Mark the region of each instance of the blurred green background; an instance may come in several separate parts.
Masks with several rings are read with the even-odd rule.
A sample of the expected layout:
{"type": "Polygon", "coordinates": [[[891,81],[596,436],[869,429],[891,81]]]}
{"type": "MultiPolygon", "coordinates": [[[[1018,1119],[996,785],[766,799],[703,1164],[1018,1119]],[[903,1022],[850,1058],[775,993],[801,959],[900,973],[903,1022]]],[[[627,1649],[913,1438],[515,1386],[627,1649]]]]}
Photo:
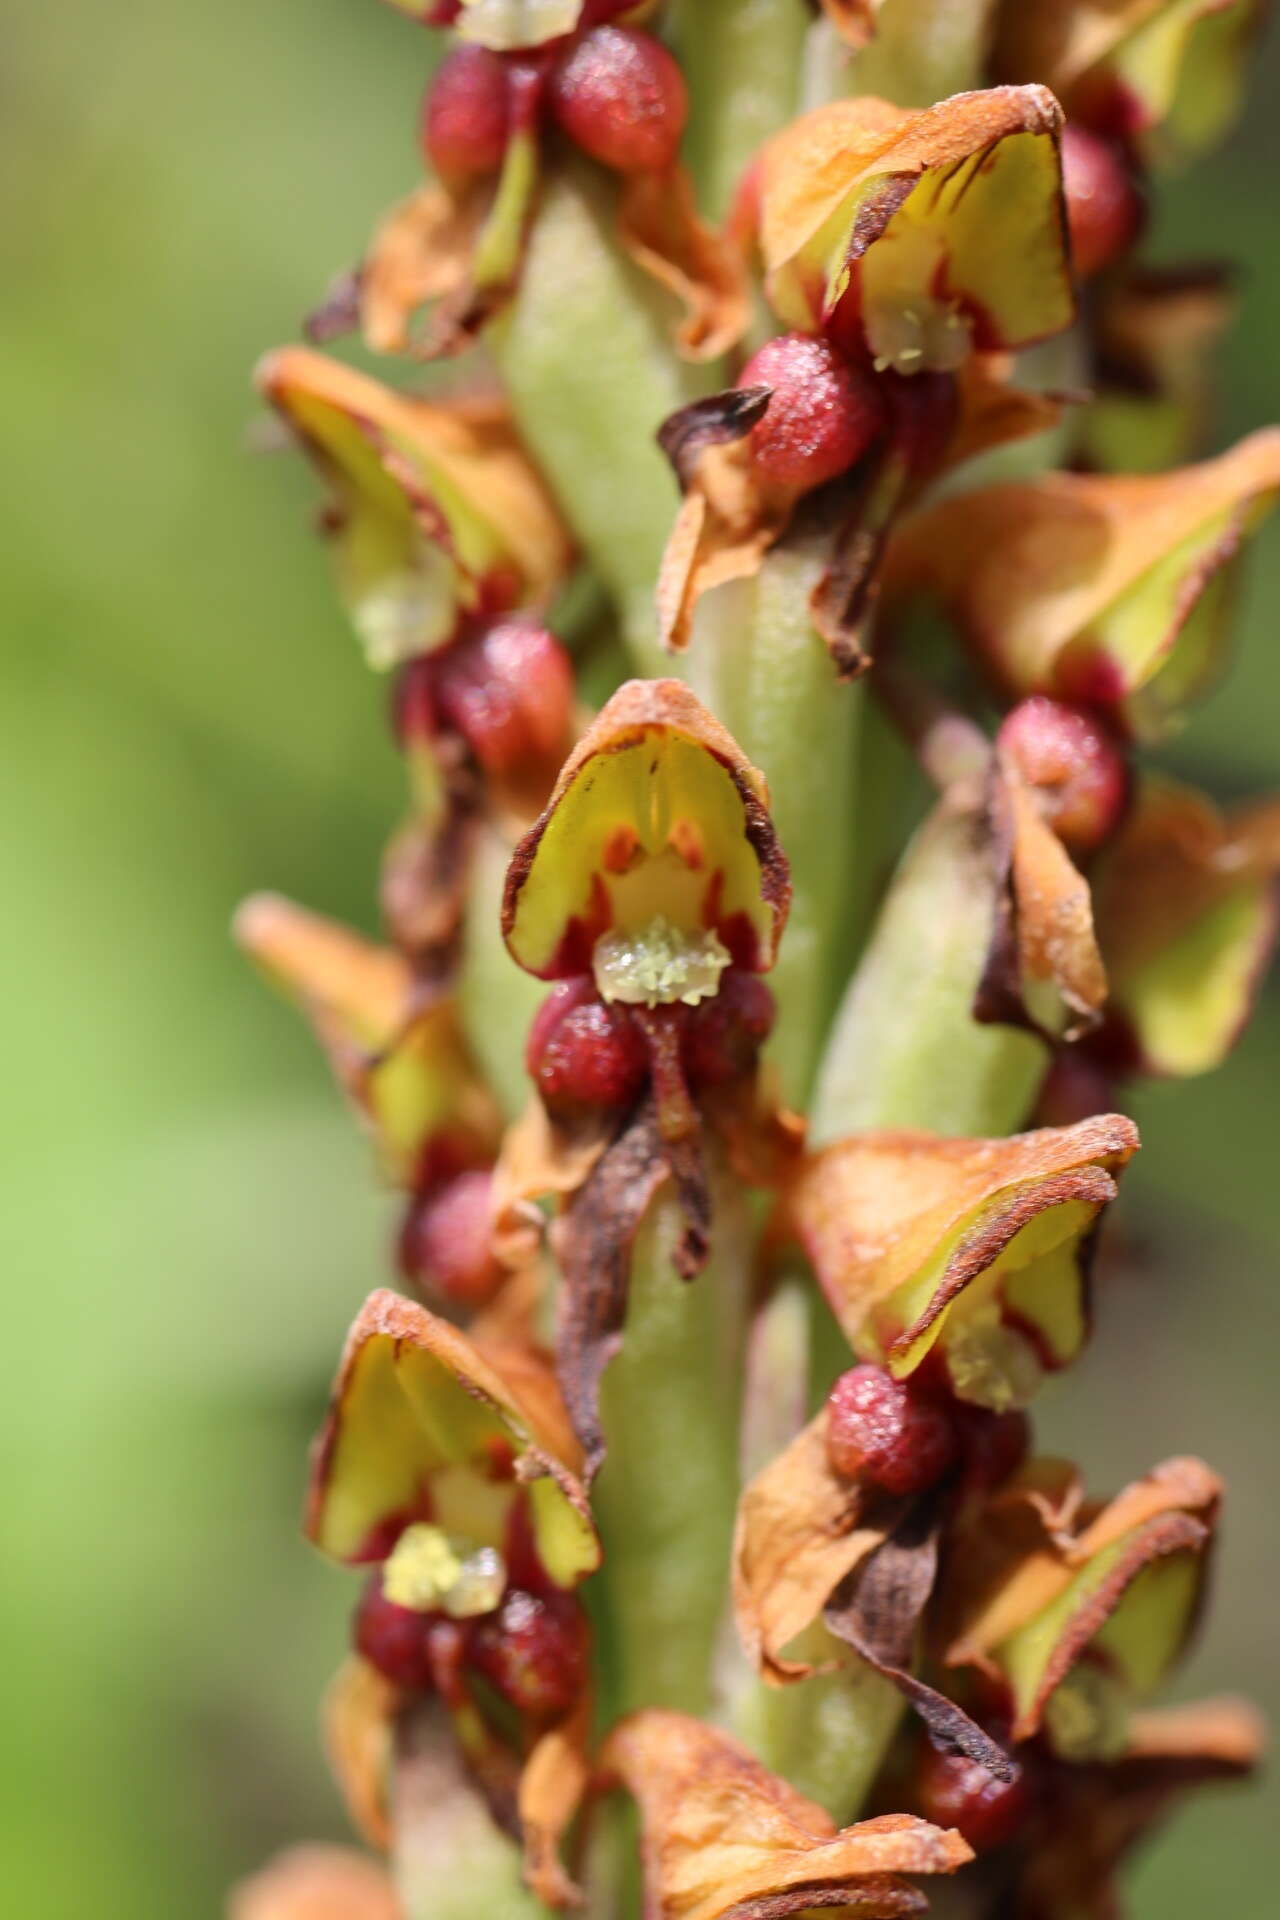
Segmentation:
{"type": "MultiPolygon", "coordinates": [[[[249,976],[226,937],[233,903],[263,884],[371,925],[374,864],[401,795],[374,685],[361,667],[308,530],[314,495],[300,468],[248,453],[249,369],[359,247],[373,214],[414,179],[413,126],[427,43],[373,0],[318,0],[272,8],[236,0],[192,13],[151,0],[113,8],[77,1],[9,15],[0,175],[9,264],[0,376],[5,424],[6,743],[0,825],[6,907],[2,1235],[10,1306],[0,1442],[11,1479],[0,1600],[5,1656],[0,1843],[8,1910],[38,1916],[214,1916],[227,1882],[287,1839],[344,1830],[314,1739],[316,1700],[340,1645],[351,1589],[297,1538],[304,1446],[352,1306],[379,1277],[385,1217],[366,1159],[302,1027],[249,976]]],[[[1096,1485],[1121,1479],[1170,1451],[1201,1450],[1232,1480],[1215,1615],[1183,1689],[1251,1688],[1280,1710],[1273,1621],[1280,1582],[1280,1506],[1274,1495],[1280,1186],[1275,1170],[1280,1001],[1273,989],[1243,1051],[1217,1076],[1143,1098],[1146,1145],[1123,1206],[1126,1257],[1105,1295],[1094,1354],[1045,1407],[1045,1438],[1079,1448],[1096,1485]]],[[[1224,371],[1221,438],[1278,413],[1280,46],[1274,36],[1254,75],[1250,115],[1227,150],[1169,188],[1154,241],[1160,256],[1226,254],[1247,263],[1242,310],[1224,371]]],[[[1265,1786],[1203,1802],[1147,1858],[1134,1884],[1139,1920],[1274,1914],[1280,1839],[1265,1786]]],[[[1173,757],[1224,796],[1276,780],[1280,525],[1271,526],[1243,613],[1238,671],[1173,757]]]]}

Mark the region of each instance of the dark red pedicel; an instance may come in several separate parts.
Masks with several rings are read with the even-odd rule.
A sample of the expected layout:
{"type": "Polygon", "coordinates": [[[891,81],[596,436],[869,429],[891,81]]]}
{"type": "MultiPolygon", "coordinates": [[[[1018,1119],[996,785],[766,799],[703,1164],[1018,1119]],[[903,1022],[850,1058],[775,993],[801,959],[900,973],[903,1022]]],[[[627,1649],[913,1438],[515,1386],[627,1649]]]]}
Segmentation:
{"type": "Polygon", "coordinates": [[[957,1436],[951,1409],[942,1400],[920,1393],[875,1365],[862,1364],[842,1375],[831,1391],[827,1405],[827,1453],[835,1473],[847,1478],[865,1477],[895,1495],[917,1492],[936,1484],[949,1470],[957,1456],[957,1436]]]}
{"type": "Polygon", "coordinates": [[[520,1714],[542,1721],[566,1712],[580,1696],[587,1675],[588,1633],[582,1606],[570,1595],[553,1589],[539,1595],[509,1588],[497,1612],[473,1622],[468,1637],[467,1660],[520,1714]]]}
{"type": "Polygon", "coordinates": [[[424,96],[421,121],[421,145],[425,161],[445,180],[464,180],[496,173],[502,165],[510,133],[510,97],[507,66],[499,55],[482,46],[458,45],[445,57],[424,96]]]}
{"type": "Polygon", "coordinates": [[[1010,1782],[998,1781],[979,1764],[960,1755],[944,1754],[922,1741],[912,1797],[921,1815],[943,1828],[955,1827],[978,1853],[989,1851],[1015,1838],[1030,1808],[1031,1796],[1023,1773],[1010,1782]]]}
{"type": "Polygon", "coordinates": [[[485,1169],[470,1169],[411,1201],[400,1231],[398,1251],[401,1272],[414,1288],[459,1307],[476,1308],[490,1301],[505,1276],[492,1251],[492,1175],[485,1169]]]}
{"type": "Polygon", "coordinates": [[[357,1652],[393,1684],[411,1692],[427,1691],[434,1683],[429,1638],[431,1616],[393,1603],[383,1593],[381,1570],[371,1575],[357,1607],[354,1624],[354,1642],[357,1652]]]}
{"type": "Polygon", "coordinates": [[[1066,1127],[1099,1114],[1115,1111],[1118,1097],[1114,1076],[1106,1064],[1075,1046],[1066,1046],[1057,1053],[1041,1086],[1033,1120],[1036,1126],[1066,1127]]]}
{"type": "Polygon", "coordinates": [[[885,425],[887,416],[883,395],[873,373],[847,360],[825,338],[793,332],[768,341],[746,364],[739,379],[739,387],[768,386],[772,391],[768,407],[749,437],[756,466],[769,478],[786,485],[815,488],[852,468],[885,425]]]}
{"type": "Polygon", "coordinates": [[[649,1055],[643,1033],[625,1007],[606,1004],[599,999],[593,981],[585,977],[562,982],[547,996],[532,1024],[526,1048],[526,1067],[550,1114],[568,1119],[579,1113],[605,1111],[625,1113],[636,1101],[649,1074],[649,1055]]]}
{"type": "Polygon", "coordinates": [[[687,115],[687,92],[680,68],[670,53],[648,33],[606,25],[579,38],[550,78],[550,106],[561,127],[582,150],[604,165],[622,172],[661,170],[672,165],[676,159],[687,115]]]}
{"type": "Polygon", "coordinates": [[[1073,266],[1079,279],[1088,279],[1129,249],[1138,238],[1146,215],[1143,197],[1124,156],[1115,145],[1074,123],[1064,129],[1061,147],[1062,171],[1073,266]]]}
{"type": "Polygon", "coordinates": [[[777,1009],[772,994],[759,976],[731,967],[722,975],[717,993],[693,1007],[679,1010],[685,1017],[681,1039],[681,1057],[690,1088],[696,1090],[729,1084],[754,1071],[760,1048],[772,1029],[777,1009]]]}
{"type": "Polygon", "coordinates": [[[1006,715],[997,735],[997,749],[1010,760],[1025,783],[1037,791],[1047,821],[1069,849],[1083,855],[1094,851],[1115,831],[1124,815],[1130,792],[1130,774],[1125,752],[1103,722],[1088,711],[1039,694],[1022,701],[1006,715]]]}

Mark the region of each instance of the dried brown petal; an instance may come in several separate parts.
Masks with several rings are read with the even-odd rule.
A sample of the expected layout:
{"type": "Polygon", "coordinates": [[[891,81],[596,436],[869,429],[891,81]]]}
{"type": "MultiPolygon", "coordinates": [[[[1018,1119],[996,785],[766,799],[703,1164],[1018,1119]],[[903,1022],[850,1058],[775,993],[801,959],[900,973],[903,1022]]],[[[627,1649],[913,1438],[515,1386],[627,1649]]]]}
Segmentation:
{"type": "Polygon", "coordinates": [[[882,1542],[899,1511],[899,1503],[869,1494],[865,1487],[835,1475],[827,1458],[825,1409],[747,1485],[740,1497],[733,1550],[733,1596],[738,1633],[748,1657],[769,1680],[800,1680],[813,1671],[812,1663],[785,1657],[785,1647],[817,1619],[841,1580],[882,1542]]]}
{"type": "Polygon", "coordinates": [[[652,1710],[632,1715],[615,1726],[600,1755],[601,1773],[617,1780],[636,1798],[641,1814],[647,1920],[775,1920],[813,1908],[842,1907],[874,1920],[922,1911],[923,1898],[899,1877],[905,1874],[950,1873],[972,1856],[959,1834],[904,1815],[889,1815],[838,1831],[824,1811],[771,1774],[729,1736],[678,1713],[652,1710]]]}

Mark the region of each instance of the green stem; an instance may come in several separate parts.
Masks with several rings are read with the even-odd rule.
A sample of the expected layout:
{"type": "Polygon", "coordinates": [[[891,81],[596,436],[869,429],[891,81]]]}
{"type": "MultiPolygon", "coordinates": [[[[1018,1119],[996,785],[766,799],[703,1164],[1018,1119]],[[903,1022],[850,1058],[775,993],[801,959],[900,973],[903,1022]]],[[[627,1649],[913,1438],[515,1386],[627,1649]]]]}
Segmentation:
{"type": "Polygon", "coordinates": [[[524,436],[547,475],[590,562],[614,598],[638,672],[653,675],[669,669],[655,634],[654,593],[659,565],[678,502],[674,477],[654,440],[657,429],[667,415],[715,387],[717,371],[681,362],[671,341],[672,303],[627,257],[616,237],[616,189],[587,163],[565,158],[546,183],[530,236],[516,297],[489,337],[524,436]]]}
{"type": "Polygon", "coordinates": [[[803,4],[777,0],[677,0],[668,9],[671,36],[689,87],[692,112],[684,150],[708,217],[719,220],[726,215],[739,179],[760,145],[790,119],[799,105],[798,79],[808,22],[803,4]]]}
{"type": "Polygon", "coordinates": [[[754,577],[712,591],[699,605],[690,649],[681,670],[769,781],[774,823],[791,866],[793,894],[788,925],[770,981],[780,1011],[772,1050],[782,1071],[784,1097],[801,1105],[807,1097],[823,1036],[843,982],[837,973],[846,900],[854,867],[855,785],[863,690],[837,681],[828,652],[809,620],[809,596],[822,571],[823,559],[799,547],[784,545],[771,551],[754,577]]]}
{"type": "Polygon", "coordinates": [[[677,1277],[669,1257],[684,1223],[673,1195],[660,1194],[639,1235],[631,1263],[630,1298],[623,1344],[603,1382],[602,1417],[610,1451],[593,1490],[593,1506],[604,1544],[607,1570],[604,1713],[608,1720],[642,1706],[659,1704],[697,1715],[710,1706],[713,1653],[721,1618],[738,1490],[738,1449],[750,1265],[750,1214],[739,1182],[719,1176],[714,1183],[713,1251],[707,1268],[690,1283],[677,1277]]]}
{"type": "Polygon", "coordinates": [[[907,850],[863,959],[846,992],[821,1069],[811,1116],[811,1141],[819,1146],[851,1132],[869,1128],[914,1127],[950,1135],[1007,1133],[1023,1122],[1045,1064],[1045,1049],[1035,1037],[1016,1028],[977,1023],[971,1010],[992,930],[995,882],[975,814],[943,802],[935,808],[907,850]]]}
{"type": "Polygon", "coordinates": [[[430,1701],[413,1712],[397,1730],[393,1798],[394,1846],[391,1865],[405,1920],[472,1920],[477,1913],[502,1916],[504,1920],[536,1920],[547,1911],[523,1886],[519,1848],[494,1823],[483,1802],[460,1777],[453,1744],[438,1704],[430,1701]]]}

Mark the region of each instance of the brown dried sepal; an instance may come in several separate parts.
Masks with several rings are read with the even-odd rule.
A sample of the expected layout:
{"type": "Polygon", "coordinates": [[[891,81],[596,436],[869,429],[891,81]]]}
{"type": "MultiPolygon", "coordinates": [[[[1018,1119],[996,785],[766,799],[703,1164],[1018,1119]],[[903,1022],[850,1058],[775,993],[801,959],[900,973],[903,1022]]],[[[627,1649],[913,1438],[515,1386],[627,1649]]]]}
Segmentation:
{"type": "Polygon", "coordinates": [[[326,1757],[349,1816],[358,1833],[375,1849],[385,1853],[392,1840],[391,1802],[395,1720],[402,1704],[397,1689],[362,1658],[352,1655],[342,1664],[326,1692],[321,1716],[326,1757]]]}
{"type": "Polygon", "coordinates": [[[745,1487],[739,1501],[732,1557],[733,1602],[738,1633],[748,1658],[766,1679],[776,1684],[803,1679],[815,1670],[810,1662],[786,1657],[785,1647],[817,1619],[840,1581],[884,1540],[902,1504],[834,1474],[827,1457],[825,1408],[745,1487]]]}
{"type": "Polygon", "coordinates": [[[1060,1038],[1074,1039],[1098,1024],[1107,994],[1107,978],[1095,933],[1089,884],[1077,870],[1061,840],[1046,821],[1036,795],[1011,762],[998,756],[993,762],[986,797],[986,819],[996,871],[996,915],[991,945],[975,1001],[976,1018],[1040,1029],[1041,1024],[1026,1004],[1029,985],[1050,984],[1067,1011],[1060,1038]]]}
{"type": "Polygon", "coordinates": [[[627,1717],[612,1730],[599,1757],[603,1783],[620,1783],[639,1804],[646,1915],[652,1920],[773,1920],[812,1909],[836,1907],[854,1910],[866,1920],[885,1920],[922,1911],[925,1899],[900,1876],[952,1872],[973,1856],[960,1835],[906,1815],[888,1815],[837,1831],[825,1812],[768,1771],[731,1737],[679,1713],[651,1709],[627,1717]]]}
{"type": "Polygon", "coordinates": [[[581,1907],[583,1894],[565,1870],[561,1853],[563,1842],[587,1792],[590,1772],[587,1755],[590,1733],[591,1703],[585,1696],[566,1718],[544,1733],[534,1746],[521,1772],[517,1808],[523,1847],[525,1884],[544,1904],[558,1910],[581,1907]]]}
{"type": "Polygon", "coordinates": [[[564,1287],[556,1354],[557,1373],[574,1431],[584,1455],[588,1485],[605,1459],[605,1442],[599,1415],[600,1382],[607,1365],[620,1347],[626,1317],[632,1246],[654,1198],[669,1179],[674,1183],[686,1225],[672,1257],[677,1271],[687,1281],[700,1271],[709,1253],[710,1195],[700,1144],[696,1136],[676,1142],[664,1137],[653,1100],[648,1099],[598,1160],[570,1204],[554,1223],[551,1237],[564,1287]]]}
{"type": "Polygon", "coordinates": [[[995,1265],[1017,1234],[1052,1207],[1078,1201],[1093,1217],[1115,1196],[1115,1176],[1138,1148],[1137,1130],[1126,1117],[1102,1115],[1067,1128],[1047,1128],[996,1140],[944,1138],[920,1132],[867,1133],[808,1155],[787,1195],[787,1214],[838,1319],[855,1350],[900,1366],[974,1281],[995,1265]],[[942,1256],[925,1299],[908,1312],[893,1297],[942,1256]]]}

